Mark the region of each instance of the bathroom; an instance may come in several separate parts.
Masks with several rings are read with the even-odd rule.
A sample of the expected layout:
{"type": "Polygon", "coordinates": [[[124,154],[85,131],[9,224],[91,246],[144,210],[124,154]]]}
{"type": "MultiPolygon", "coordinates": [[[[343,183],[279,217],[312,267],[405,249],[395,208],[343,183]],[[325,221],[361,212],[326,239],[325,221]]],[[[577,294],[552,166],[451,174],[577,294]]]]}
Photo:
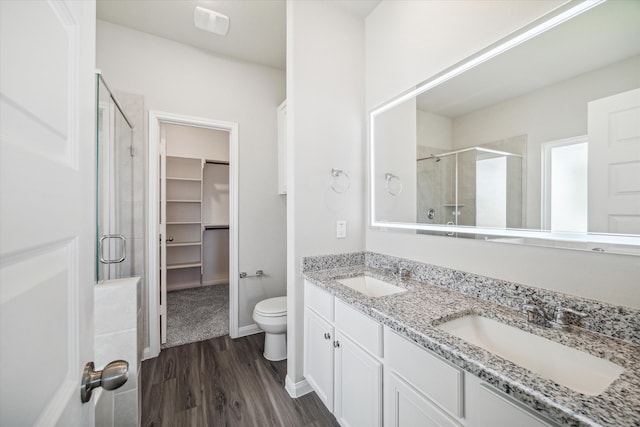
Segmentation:
{"type": "MultiPolygon", "coordinates": [[[[239,237],[238,272],[263,270],[266,275],[239,280],[238,332],[254,324],[251,314],[254,304],[270,296],[288,295],[288,327],[287,390],[292,397],[305,393],[303,358],[304,282],[300,274],[302,257],[370,251],[635,309],[640,307],[637,279],[640,269],[637,256],[560,249],[527,245],[503,245],[477,240],[415,234],[381,226],[370,227],[367,199],[367,112],[524,26],[565,2],[557,1],[485,2],[376,2],[369,11],[356,13],[337,2],[321,1],[291,2],[281,4],[282,31],[286,30],[286,53],[275,66],[256,65],[213,54],[97,18],[93,68],[100,68],[107,82],[116,91],[144,96],[145,109],[238,123],[240,128],[239,153],[239,237]],[[287,148],[287,196],[278,195],[277,106],[287,98],[287,140],[296,142],[287,148]],[[343,170],[349,177],[349,189],[341,193],[331,190],[332,169],[343,170]],[[336,238],[336,221],[346,221],[346,238],[336,238]]],[[[15,217],[5,215],[6,200],[3,195],[3,236],[15,217]]],[[[80,191],[93,195],[91,187],[80,191]]]]}

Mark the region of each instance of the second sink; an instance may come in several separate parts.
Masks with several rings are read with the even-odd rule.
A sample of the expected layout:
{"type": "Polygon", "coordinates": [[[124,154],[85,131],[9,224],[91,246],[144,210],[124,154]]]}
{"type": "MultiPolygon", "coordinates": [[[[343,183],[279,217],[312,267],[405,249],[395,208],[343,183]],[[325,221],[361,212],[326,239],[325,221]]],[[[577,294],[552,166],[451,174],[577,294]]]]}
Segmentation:
{"type": "Polygon", "coordinates": [[[586,395],[596,396],[602,393],[625,369],[607,360],[596,357],[584,352],[494,320],[478,315],[467,315],[442,324],[436,327],[455,336],[519,365],[544,377],[586,395]]]}

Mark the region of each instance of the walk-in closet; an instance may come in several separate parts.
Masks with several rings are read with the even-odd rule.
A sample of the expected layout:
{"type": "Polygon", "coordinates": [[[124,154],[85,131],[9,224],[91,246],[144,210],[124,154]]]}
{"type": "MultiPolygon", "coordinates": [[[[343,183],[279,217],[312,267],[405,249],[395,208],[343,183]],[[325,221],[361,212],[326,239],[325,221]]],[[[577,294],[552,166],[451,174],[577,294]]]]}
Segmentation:
{"type": "Polygon", "coordinates": [[[163,124],[161,129],[160,184],[160,226],[165,241],[161,242],[160,262],[163,304],[167,309],[162,321],[162,341],[165,348],[227,334],[229,312],[229,132],[176,124],[163,124]]]}

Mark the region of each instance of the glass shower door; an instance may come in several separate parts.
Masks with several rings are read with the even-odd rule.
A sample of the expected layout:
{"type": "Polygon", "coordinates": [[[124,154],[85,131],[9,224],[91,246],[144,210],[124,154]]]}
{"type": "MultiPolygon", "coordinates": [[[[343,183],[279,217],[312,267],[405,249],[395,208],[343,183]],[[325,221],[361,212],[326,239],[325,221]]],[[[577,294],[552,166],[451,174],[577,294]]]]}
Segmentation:
{"type": "Polygon", "coordinates": [[[133,276],[134,261],[129,243],[134,235],[134,212],[133,193],[134,187],[133,130],[101,76],[97,74],[97,126],[96,130],[97,144],[97,246],[96,274],[98,282],[108,280],[133,276]]]}

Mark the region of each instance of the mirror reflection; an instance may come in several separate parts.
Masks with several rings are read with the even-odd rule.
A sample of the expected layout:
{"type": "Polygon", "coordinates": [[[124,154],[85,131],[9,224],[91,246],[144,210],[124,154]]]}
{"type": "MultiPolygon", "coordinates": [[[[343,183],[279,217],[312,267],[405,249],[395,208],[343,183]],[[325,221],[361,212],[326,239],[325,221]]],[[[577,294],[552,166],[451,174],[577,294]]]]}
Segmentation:
{"type": "Polygon", "coordinates": [[[471,69],[389,108],[383,106],[371,116],[373,226],[388,223],[423,224],[505,229],[546,230],[556,232],[640,235],[640,2],[610,1],[593,8],[471,69]],[[395,185],[403,187],[399,195],[389,190],[388,175],[396,176],[395,185]]]}

